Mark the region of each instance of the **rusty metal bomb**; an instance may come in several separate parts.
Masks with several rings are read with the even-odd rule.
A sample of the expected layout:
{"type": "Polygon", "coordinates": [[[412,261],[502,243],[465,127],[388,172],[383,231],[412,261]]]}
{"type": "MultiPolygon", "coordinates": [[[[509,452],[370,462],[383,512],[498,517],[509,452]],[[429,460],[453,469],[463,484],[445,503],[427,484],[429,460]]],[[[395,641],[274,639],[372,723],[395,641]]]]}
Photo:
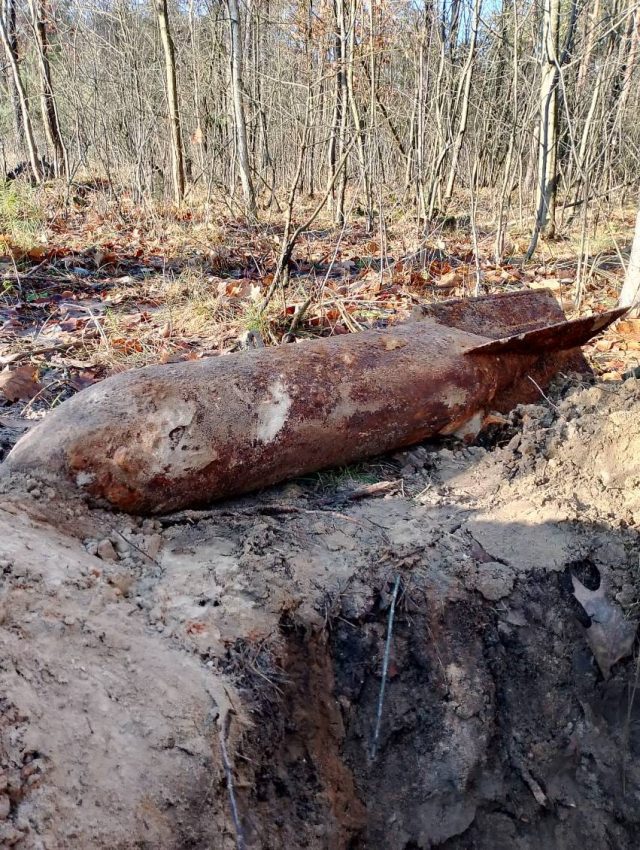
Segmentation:
{"type": "Polygon", "coordinates": [[[148,367],[114,376],[77,394],[57,408],[18,442],[4,464],[9,471],[31,471],[76,488],[90,498],[130,513],[161,513],[237,495],[327,467],[348,464],[443,434],[476,432],[488,410],[507,410],[518,402],[532,400],[558,371],[586,368],[578,347],[622,313],[618,310],[568,323],[550,292],[528,291],[445,303],[425,308],[423,320],[356,334],[324,338],[197,361],[148,367]]]}

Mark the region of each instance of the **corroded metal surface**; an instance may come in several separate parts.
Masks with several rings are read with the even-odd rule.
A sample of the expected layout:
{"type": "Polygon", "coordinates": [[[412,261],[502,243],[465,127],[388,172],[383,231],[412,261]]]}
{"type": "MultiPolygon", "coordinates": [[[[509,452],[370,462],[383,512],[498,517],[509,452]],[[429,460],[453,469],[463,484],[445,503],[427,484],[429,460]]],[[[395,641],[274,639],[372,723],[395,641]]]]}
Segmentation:
{"type": "Polygon", "coordinates": [[[553,324],[491,341],[483,344],[468,354],[529,354],[533,352],[565,351],[582,345],[625,313],[628,308],[619,308],[607,312],[553,324]]]}
{"type": "Polygon", "coordinates": [[[422,306],[423,315],[433,317],[441,324],[453,327],[491,339],[500,339],[565,321],[566,317],[553,293],[548,290],[524,290],[515,292],[500,293],[465,299],[454,299],[422,306]]]}
{"type": "MultiPolygon", "coordinates": [[[[503,298],[500,307],[492,306],[493,323],[481,298],[478,302],[488,332],[481,336],[460,328],[441,325],[431,316],[420,322],[371,331],[192,362],[151,367],[115,376],[76,395],[20,440],[5,462],[9,470],[36,470],[73,483],[88,495],[130,512],[162,512],[246,492],[325,467],[346,464],[404,446],[441,433],[452,433],[486,410],[500,408],[531,386],[528,373],[543,383],[559,366],[549,348],[496,353],[482,348],[511,321],[513,302],[503,298]]],[[[533,314],[529,327],[539,327],[539,319],[533,314]]],[[[526,327],[527,316],[522,314],[519,327],[526,327]]],[[[473,313],[466,306],[466,325],[473,313]]],[[[543,312],[551,308],[542,296],[543,312]]]]}

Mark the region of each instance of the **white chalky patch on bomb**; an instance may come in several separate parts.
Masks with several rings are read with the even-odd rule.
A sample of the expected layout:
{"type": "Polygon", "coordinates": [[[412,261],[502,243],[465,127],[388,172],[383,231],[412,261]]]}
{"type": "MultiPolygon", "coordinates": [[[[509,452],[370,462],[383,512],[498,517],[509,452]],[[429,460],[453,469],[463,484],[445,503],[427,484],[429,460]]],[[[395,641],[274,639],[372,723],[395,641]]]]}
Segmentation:
{"type": "Polygon", "coordinates": [[[96,476],[95,474],[86,472],[79,472],[76,477],[76,483],[78,487],[82,487],[86,486],[90,484],[95,480],[96,476]]]}
{"type": "Polygon", "coordinates": [[[292,401],[282,381],[278,381],[269,388],[270,398],[261,402],[258,410],[257,439],[264,443],[270,442],[274,439],[285,424],[292,401]]]}

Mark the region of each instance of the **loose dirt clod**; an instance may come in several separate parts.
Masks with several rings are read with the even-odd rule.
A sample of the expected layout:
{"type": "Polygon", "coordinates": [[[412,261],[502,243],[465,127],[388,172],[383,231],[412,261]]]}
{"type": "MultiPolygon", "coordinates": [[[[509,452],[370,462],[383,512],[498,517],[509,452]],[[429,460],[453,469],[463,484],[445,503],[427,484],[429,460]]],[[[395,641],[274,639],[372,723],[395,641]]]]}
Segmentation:
{"type": "Polygon", "coordinates": [[[592,592],[602,586],[624,615],[626,639],[635,630],[640,594],[640,391],[634,379],[593,386],[568,382],[535,405],[519,405],[480,447],[424,445],[390,462],[359,467],[340,479],[313,478],[220,506],[155,520],[141,520],[29,495],[32,479],[4,480],[0,515],[0,813],[10,806],[0,824],[0,843],[26,850],[49,847],[131,850],[136,847],[234,849],[239,829],[247,848],[334,850],[415,850],[419,848],[526,850],[596,846],[635,849],[640,821],[640,701],[634,696],[635,659],[622,656],[604,678],[588,638],[588,613],[574,598],[571,575],[592,592]],[[377,479],[397,482],[402,468],[402,482],[380,498],[349,499],[345,494],[377,479]],[[97,557],[98,541],[115,541],[119,533],[129,544],[113,561],[97,557]],[[231,774],[238,819],[233,823],[228,788],[231,774]],[[226,765],[220,751],[220,729],[225,730],[226,765]],[[390,640],[389,614],[397,587],[390,640]],[[376,758],[369,757],[377,728],[376,758]]]}

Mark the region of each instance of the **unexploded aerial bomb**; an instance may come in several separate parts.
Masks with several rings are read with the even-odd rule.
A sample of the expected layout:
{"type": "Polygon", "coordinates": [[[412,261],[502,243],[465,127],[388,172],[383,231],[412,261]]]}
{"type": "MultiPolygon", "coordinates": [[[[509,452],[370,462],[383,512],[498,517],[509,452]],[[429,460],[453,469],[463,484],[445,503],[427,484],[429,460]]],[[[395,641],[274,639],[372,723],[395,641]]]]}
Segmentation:
{"type": "Polygon", "coordinates": [[[557,371],[587,368],[578,347],[621,314],[620,310],[568,322],[550,292],[524,291],[427,306],[423,320],[350,335],[322,338],[198,361],[148,367],[115,376],[81,392],[58,408],[19,441],[4,463],[8,470],[31,471],[78,489],[90,497],[128,512],[157,513],[196,505],[262,488],[280,481],[331,466],[347,464],[443,434],[476,432],[489,409],[504,410],[535,397],[557,371]]]}

